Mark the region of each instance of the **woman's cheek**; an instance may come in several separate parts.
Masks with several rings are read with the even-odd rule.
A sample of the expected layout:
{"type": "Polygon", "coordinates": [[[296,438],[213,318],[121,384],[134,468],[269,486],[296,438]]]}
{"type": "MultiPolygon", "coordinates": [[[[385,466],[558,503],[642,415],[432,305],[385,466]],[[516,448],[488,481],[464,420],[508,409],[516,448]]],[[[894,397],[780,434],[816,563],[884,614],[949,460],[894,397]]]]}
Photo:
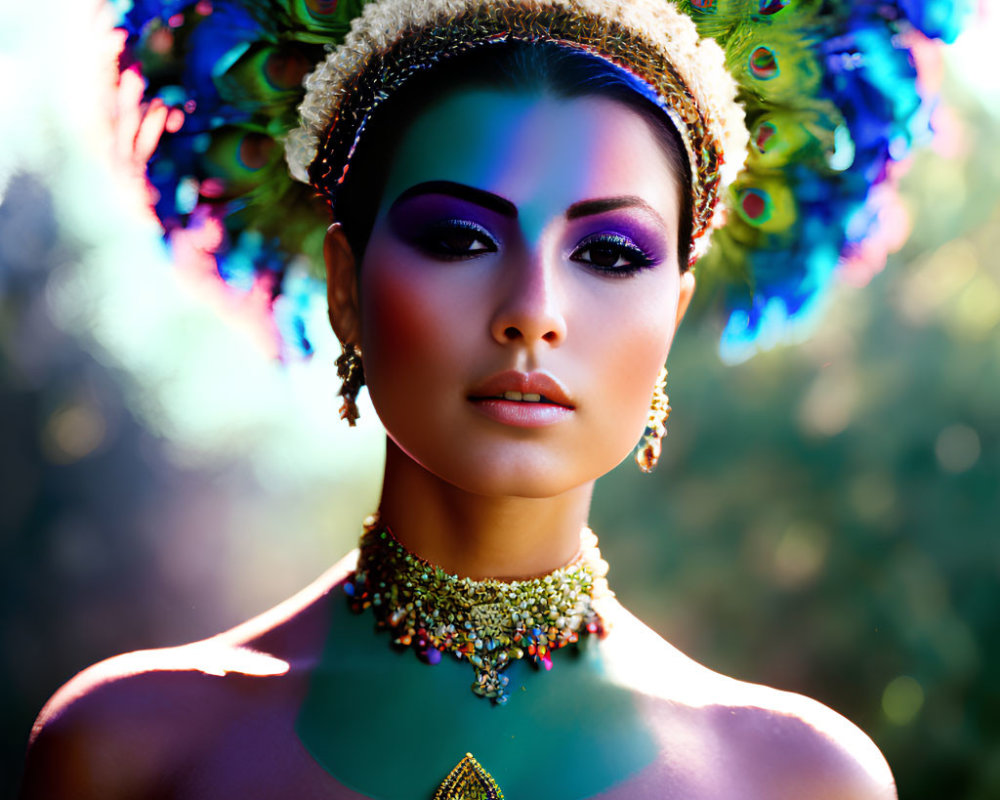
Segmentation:
{"type": "Polygon", "coordinates": [[[401,392],[408,402],[414,402],[416,392],[427,396],[447,382],[438,372],[454,361],[448,354],[456,336],[451,329],[456,306],[448,294],[447,281],[434,279],[418,266],[400,267],[405,261],[387,254],[385,258],[366,259],[362,274],[362,348],[370,390],[377,408],[381,399],[387,399],[385,392],[401,392]]]}
{"type": "Polygon", "coordinates": [[[362,318],[363,334],[366,346],[363,351],[375,361],[409,359],[415,350],[419,352],[422,339],[429,334],[427,323],[430,310],[425,307],[419,294],[415,295],[403,280],[394,280],[392,275],[384,275],[381,271],[370,280],[364,282],[362,292],[363,303],[362,318]]]}
{"type": "Polygon", "coordinates": [[[592,352],[601,354],[600,363],[594,365],[602,387],[599,413],[604,417],[602,424],[614,431],[612,439],[618,450],[631,448],[641,435],[646,423],[654,387],[660,369],[665,362],[673,332],[673,320],[671,315],[661,310],[670,306],[650,304],[641,301],[623,305],[632,312],[605,319],[613,329],[591,341],[592,352]]]}

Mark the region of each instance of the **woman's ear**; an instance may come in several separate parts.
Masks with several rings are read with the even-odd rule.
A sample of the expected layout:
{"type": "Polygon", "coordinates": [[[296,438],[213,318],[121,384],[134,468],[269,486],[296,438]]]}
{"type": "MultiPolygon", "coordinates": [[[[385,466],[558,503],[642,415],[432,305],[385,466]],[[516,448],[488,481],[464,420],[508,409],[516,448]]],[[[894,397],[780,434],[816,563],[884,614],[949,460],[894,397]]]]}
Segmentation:
{"type": "Polygon", "coordinates": [[[346,344],[360,344],[360,311],[358,301],[358,289],[356,263],[353,253],[340,224],[334,223],[328,228],[324,242],[324,256],[327,280],[327,292],[330,323],[339,340],[346,344]]]}
{"type": "Polygon", "coordinates": [[[696,287],[696,283],[693,269],[690,268],[681,274],[680,287],[677,312],[675,324],[675,334],[691,302],[696,287]]]}

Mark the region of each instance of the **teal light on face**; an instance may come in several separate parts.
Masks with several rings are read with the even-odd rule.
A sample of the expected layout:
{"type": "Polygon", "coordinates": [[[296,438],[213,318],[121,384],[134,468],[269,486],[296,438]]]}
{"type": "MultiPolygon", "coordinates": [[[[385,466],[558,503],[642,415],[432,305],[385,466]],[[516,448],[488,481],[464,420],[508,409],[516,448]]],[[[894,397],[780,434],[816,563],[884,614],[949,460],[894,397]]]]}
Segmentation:
{"type": "Polygon", "coordinates": [[[428,181],[449,181],[489,191],[509,200],[517,207],[518,227],[529,246],[536,245],[547,223],[581,197],[588,158],[594,144],[587,136],[584,117],[572,102],[557,101],[536,93],[488,90],[471,90],[453,93],[419,117],[403,137],[393,162],[378,216],[383,216],[395,198],[407,188],[428,181]],[[550,124],[555,113],[581,134],[568,140],[557,133],[567,126],[550,124]]]}

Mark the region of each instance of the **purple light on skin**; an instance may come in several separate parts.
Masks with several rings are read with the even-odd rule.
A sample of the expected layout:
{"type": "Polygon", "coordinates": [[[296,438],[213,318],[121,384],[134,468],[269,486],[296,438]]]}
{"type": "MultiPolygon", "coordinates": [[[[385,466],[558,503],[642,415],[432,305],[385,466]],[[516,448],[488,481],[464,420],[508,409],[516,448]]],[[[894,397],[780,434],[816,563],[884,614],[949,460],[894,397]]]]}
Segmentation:
{"type": "MultiPolygon", "coordinates": [[[[600,141],[588,137],[588,114],[594,110],[577,101],[559,101],[516,92],[471,90],[446,97],[415,120],[396,155],[378,216],[387,218],[394,233],[410,243],[421,236],[423,226],[456,219],[482,226],[496,243],[513,244],[515,234],[520,244],[534,250],[551,220],[586,198],[586,170],[582,166],[605,154],[600,141]],[[426,183],[446,183],[465,187],[471,192],[493,195],[493,203],[448,196],[424,195],[403,203],[399,199],[426,183]],[[516,209],[505,194],[505,187],[527,184],[533,189],[516,209]],[[550,121],[555,114],[578,123],[571,127],[581,133],[567,140],[550,121]]],[[[631,240],[648,261],[663,261],[670,228],[657,213],[639,208],[623,208],[569,222],[577,241],[606,232],[631,240]]]]}
{"type": "MultiPolygon", "coordinates": [[[[528,247],[536,247],[554,208],[562,210],[580,199],[588,150],[593,145],[582,132],[580,138],[567,142],[552,132],[560,127],[548,124],[552,113],[574,114],[574,104],[540,99],[530,108],[523,93],[471,90],[449,96],[426,111],[411,127],[397,154],[379,215],[387,213],[387,205],[407,188],[426,181],[443,180],[474,187],[489,187],[502,197],[504,184],[515,185],[527,175],[559,174],[562,180],[539,183],[530,203],[518,207],[518,224],[528,247]],[[443,123],[462,119],[461,130],[443,123]]],[[[581,116],[578,129],[585,132],[587,119],[581,116]]]]}
{"type": "MultiPolygon", "coordinates": [[[[479,256],[487,255],[490,244],[498,250],[503,249],[505,242],[518,235],[517,222],[511,216],[450,195],[431,193],[408,198],[393,204],[388,215],[389,226],[397,237],[419,249],[426,239],[433,239],[436,231],[451,228],[465,229],[482,237],[483,241],[479,246],[479,256]]],[[[643,212],[628,207],[574,220],[569,223],[569,240],[574,243],[574,248],[589,241],[619,240],[641,252],[645,259],[657,264],[663,260],[664,252],[662,238],[643,212]]],[[[512,208],[511,213],[516,214],[518,210],[512,208]]]]}

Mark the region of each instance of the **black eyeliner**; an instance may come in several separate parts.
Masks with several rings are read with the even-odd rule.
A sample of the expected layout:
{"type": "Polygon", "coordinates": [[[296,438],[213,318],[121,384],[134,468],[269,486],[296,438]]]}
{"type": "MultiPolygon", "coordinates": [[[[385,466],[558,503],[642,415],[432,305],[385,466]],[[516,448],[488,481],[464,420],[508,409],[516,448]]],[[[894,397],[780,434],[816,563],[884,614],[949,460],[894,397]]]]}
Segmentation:
{"type": "Polygon", "coordinates": [[[578,253],[598,244],[610,244],[618,248],[629,261],[627,265],[619,267],[611,266],[604,266],[580,259],[570,258],[595,271],[614,277],[627,277],[645,269],[657,266],[662,260],[636,243],[629,237],[614,233],[603,233],[588,236],[574,249],[573,254],[578,253]]]}
{"type": "Polygon", "coordinates": [[[494,237],[481,225],[465,219],[456,218],[452,219],[440,220],[428,224],[409,238],[409,242],[431,257],[450,261],[462,260],[498,251],[499,246],[494,237]],[[452,251],[443,243],[446,235],[456,232],[474,234],[475,238],[488,245],[485,249],[468,251],[452,251]]]}

